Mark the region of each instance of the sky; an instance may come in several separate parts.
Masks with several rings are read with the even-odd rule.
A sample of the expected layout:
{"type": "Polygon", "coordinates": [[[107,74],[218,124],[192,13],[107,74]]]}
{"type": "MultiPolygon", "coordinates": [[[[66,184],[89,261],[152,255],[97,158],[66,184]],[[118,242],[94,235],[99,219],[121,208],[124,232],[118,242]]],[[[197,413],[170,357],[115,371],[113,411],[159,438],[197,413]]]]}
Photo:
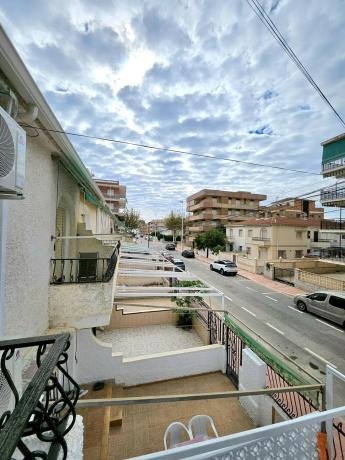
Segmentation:
{"type": "MultiPolygon", "coordinates": [[[[104,137],[171,148],[319,173],[322,153],[320,142],[343,132],[344,128],[254,14],[245,0],[121,0],[81,0],[49,2],[42,0],[2,0],[0,4],[0,20],[34,78],[65,130],[104,137]]],[[[334,182],[321,176],[296,173],[142,148],[71,137],[77,152],[96,178],[120,180],[127,188],[128,207],[138,209],[145,219],[164,217],[172,210],[182,211],[181,200],[203,188],[230,190],[245,190],[268,195],[268,201],[301,194],[334,182]]],[[[341,115],[345,118],[345,0],[261,0],[262,4],[294,51],[341,115]]]]}

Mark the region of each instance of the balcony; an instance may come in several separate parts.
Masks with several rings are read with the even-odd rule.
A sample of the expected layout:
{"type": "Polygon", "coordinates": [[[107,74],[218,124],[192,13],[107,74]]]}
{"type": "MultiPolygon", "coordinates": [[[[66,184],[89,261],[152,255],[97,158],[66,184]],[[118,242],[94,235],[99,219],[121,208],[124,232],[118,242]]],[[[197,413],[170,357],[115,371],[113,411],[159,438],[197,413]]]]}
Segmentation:
{"type": "Polygon", "coordinates": [[[51,259],[51,274],[49,290],[49,315],[50,327],[61,327],[66,326],[79,328],[88,327],[104,326],[109,323],[113,302],[116,280],[116,274],[120,243],[116,247],[104,245],[99,241],[92,239],[88,243],[88,248],[97,248],[104,255],[108,253],[108,257],[80,258],[67,258],[51,259]]]}
{"type": "Polygon", "coordinates": [[[257,242],[262,246],[270,246],[271,244],[271,239],[270,237],[260,236],[255,236],[251,238],[254,243],[258,243],[257,242]]]}
{"type": "Polygon", "coordinates": [[[82,458],[82,441],[77,452],[73,449],[73,439],[83,439],[83,427],[81,417],[76,415],[75,407],[79,397],[79,386],[70,375],[66,369],[66,363],[68,358],[67,351],[69,347],[69,334],[62,334],[39,337],[10,340],[0,342],[1,369],[0,446],[0,459],[5,460],[16,458],[34,459],[39,458],[71,458],[82,458]],[[24,388],[23,374],[19,374],[22,363],[22,357],[31,353],[29,384],[24,388]]]}
{"type": "Polygon", "coordinates": [[[330,161],[322,164],[322,172],[324,178],[334,176],[341,178],[339,177],[345,177],[345,155],[344,157],[336,159],[337,160],[330,161]]]}
{"type": "Polygon", "coordinates": [[[324,206],[337,207],[341,207],[345,206],[345,184],[322,190],[320,194],[320,200],[322,205],[324,206]]]}

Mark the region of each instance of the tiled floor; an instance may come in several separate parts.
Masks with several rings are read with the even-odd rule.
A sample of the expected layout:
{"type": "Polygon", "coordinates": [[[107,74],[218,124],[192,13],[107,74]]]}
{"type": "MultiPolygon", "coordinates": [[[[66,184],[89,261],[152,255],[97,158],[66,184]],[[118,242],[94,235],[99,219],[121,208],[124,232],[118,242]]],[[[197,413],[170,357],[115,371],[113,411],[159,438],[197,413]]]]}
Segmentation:
{"type": "MultiPolygon", "coordinates": [[[[212,417],[219,435],[221,436],[250,429],[254,427],[251,421],[240,405],[236,398],[157,404],[130,406],[126,406],[123,411],[123,420],[122,427],[110,428],[108,460],[120,460],[158,451],[164,450],[163,438],[167,426],[174,421],[180,421],[186,424],[192,416],[199,414],[206,414],[212,417]]],[[[228,378],[220,372],[202,375],[132,387],[124,389],[124,397],[207,392],[230,391],[235,389],[228,378]]]]}
{"type": "Polygon", "coordinates": [[[203,346],[203,343],[197,334],[193,329],[189,330],[185,330],[172,325],[156,325],[134,328],[125,328],[109,330],[97,333],[97,336],[101,341],[113,343],[113,352],[119,352],[123,353],[124,357],[132,357],[160,353],[182,349],[203,346]]]}

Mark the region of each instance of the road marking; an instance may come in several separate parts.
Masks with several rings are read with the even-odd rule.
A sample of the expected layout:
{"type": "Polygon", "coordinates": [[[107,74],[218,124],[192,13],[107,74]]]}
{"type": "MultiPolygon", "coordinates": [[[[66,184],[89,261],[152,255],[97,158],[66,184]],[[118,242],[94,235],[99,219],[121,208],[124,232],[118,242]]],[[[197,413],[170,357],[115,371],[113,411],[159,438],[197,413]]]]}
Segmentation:
{"type": "Polygon", "coordinates": [[[285,333],[277,328],[275,327],[271,324],[267,322],[266,321],[266,325],[267,325],[273,329],[277,332],[281,334],[281,335],[285,335],[285,333]]]}
{"type": "Polygon", "coordinates": [[[337,366],[336,366],[327,360],[322,357],[311,350],[309,348],[305,347],[304,349],[309,353],[317,358],[322,361],[328,364],[334,368],[337,369],[337,366]]]}
{"type": "Polygon", "coordinates": [[[224,299],[226,299],[232,302],[234,300],[229,297],[224,295],[224,299]]]}
{"type": "Polygon", "coordinates": [[[255,317],[256,317],[256,314],[252,312],[244,307],[241,307],[242,309],[251,315],[255,317]]]}
{"type": "Polygon", "coordinates": [[[267,295],[264,296],[272,300],[273,301],[278,302],[278,300],[271,297],[267,295]]]}
{"type": "Polygon", "coordinates": [[[291,306],[288,306],[288,308],[289,308],[296,312],[303,314],[303,312],[291,306]]]}
{"type": "Polygon", "coordinates": [[[333,326],[334,325],[331,325],[326,322],[319,319],[314,319],[317,321],[325,325],[327,325],[327,326],[340,332],[344,332],[343,330],[333,326]]]}
{"type": "Polygon", "coordinates": [[[248,286],[246,286],[246,289],[256,292],[260,292],[248,286]]]}

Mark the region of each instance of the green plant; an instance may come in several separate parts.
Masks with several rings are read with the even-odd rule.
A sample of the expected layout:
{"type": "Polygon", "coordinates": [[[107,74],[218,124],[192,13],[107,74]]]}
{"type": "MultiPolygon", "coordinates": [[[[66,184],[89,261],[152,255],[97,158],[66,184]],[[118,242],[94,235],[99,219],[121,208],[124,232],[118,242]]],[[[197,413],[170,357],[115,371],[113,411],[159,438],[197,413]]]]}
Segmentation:
{"type": "MultiPolygon", "coordinates": [[[[196,301],[202,300],[202,298],[198,296],[192,296],[188,297],[173,297],[173,300],[179,308],[173,310],[177,315],[177,319],[176,323],[177,327],[181,327],[184,329],[191,329],[193,324],[193,319],[196,315],[196,311],[190,310],[193,306],[196,301]]],[[[176,287],[203,287],[203,282],[197,281],[179,281],[176,285],[176,287]]]]}
{"type": "Polygon", "coordinates": [[[199,234],[195,238],[195,242],[197,249],[202,250],[207,250],[206,258],[209,254],[209,250],[216,255],[225,249],[226,241],[226,237],[221,229],[216,228],[199,234]]]}

